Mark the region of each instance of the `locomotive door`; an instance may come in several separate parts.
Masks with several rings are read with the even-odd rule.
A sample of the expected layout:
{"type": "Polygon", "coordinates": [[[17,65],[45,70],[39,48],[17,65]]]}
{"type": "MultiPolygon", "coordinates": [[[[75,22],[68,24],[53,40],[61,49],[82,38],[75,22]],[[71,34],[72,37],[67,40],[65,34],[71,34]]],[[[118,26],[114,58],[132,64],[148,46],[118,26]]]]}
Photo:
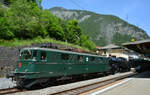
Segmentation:
{"type": "Polygon", "coordinates": [[[62,53],[61,56],[61,63],[62,61],[61,65],[61,69],[60,67],[61,73],[64,75],[62,76],[66,76],[68,71],[68,66],[69,58],[69,54],[65,53],[62,53]]]}

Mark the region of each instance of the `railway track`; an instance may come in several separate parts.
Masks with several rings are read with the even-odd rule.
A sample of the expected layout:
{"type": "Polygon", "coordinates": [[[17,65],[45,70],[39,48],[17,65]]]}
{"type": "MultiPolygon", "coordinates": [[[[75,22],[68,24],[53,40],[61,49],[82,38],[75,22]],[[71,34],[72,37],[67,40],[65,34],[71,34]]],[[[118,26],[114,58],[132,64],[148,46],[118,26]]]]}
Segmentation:
{"type": "Polygon", "coordinates": [[[15,88],[9,88],[7,89],[0,89],[0,95],[13,94],[19,92],[26,91],[24,90],[23,90],[15,88]]]}
{"type": "MultiPolygon", "coordinates": [[[[16,88],[6,89],[0,90],[0,95],[10,94],[14,94],[15,92],[15,95],[75,95],[82,94],[84,93],[92,90],[95,89],[109,85],[120,81],[124,79],[132,76],[136,74],[137,73],[130,73],[128,74],[124,74],[120,76],[121,75],[119,75],[115,77],[112,76],[112,78],[104,79],[105,80],[100,80],[94,79],[94,82],[92,79],[90,82],[86,82],[84,81],[70,84],[57,86],[47,88],[39,90],[34,91],[20,90],[16,88]]],[[[87,81],[89,81],[88,79],[87,81]]]]}
{"type": "Polygon", "coordinates": [[[56,93],[50,94],[48,95],[78,95],[92,90],[98,88],[106,86],[110,84],[112,84],[120,81],[128,77],[130,77],[136,74],[137,73],[133,73],[133,74],[126,75],[124,76],[118,77],[103,81],[94,83],[95,84],[92,84],[80,87],[68,90],[56,93]]]}

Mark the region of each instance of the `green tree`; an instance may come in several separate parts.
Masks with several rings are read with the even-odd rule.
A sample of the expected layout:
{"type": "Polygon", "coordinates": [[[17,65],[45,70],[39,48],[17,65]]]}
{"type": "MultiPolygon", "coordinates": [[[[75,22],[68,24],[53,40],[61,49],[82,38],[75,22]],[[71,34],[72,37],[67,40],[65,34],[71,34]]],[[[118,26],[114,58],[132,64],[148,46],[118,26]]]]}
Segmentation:
{"type": "Polygon", "coordinates": [[[48,33],[49,37],[59,40],[64,40],[64,31],[60,23],[60,19],[51,14],[49,10],[44,10],[42,13],[42,15],[40,19],[40,23],[44,26],[48,33]]]}
{"type": "Polygon", "coordinates": [[[0,17],[4,17],[5,10],[2,8],[2,4],[0,2],[0,17]]]}
{"type": "Polygon", "coordinates": [[[14,34],[9,30],[11,30],[9,22],[8,22],[6,17],[5,16],[5,9],[3,9],[1,3],[0,5],[0,39],[4,39],[9,40],[13,38],[14,36],[14,34]]]}
{"type": "Polygon", "coordinates": [[[83,35],[82,35],[80,39],[81,39],[80,42],[81,46],[87,48],[91,50],[95,50],[96,48],[95,42],[94,44],[89,38],[89,36],[83,35]]]}
{"type": "Polygon", "coordinates": [[[68,21],[62,20],[51,14],[49,10],[43,10],[32,0],[9,0],[10,2],[8,9],[3,9],[1,5],[0,6],[0,39],[9,40],[16,38],[17,39],[33,39],[38,37],[40,38],[44,38],[49,36],[50,38],[54,38],[54,39],[63,41],[67,40],[70,43],[80,45],[87,48],[92,49],[95,47],[95,44],[90,40],[88,36],[83,35],[82,31],[79,25],[77,20],[72,20],[68,21]]]}
{"type": "Polygon", "coordinates": [[[6,16],[10,23],[12,27],[12,31],[15,35],[16,38],[22,38],[26,39],[30,38],[31,39],[35,37],[40,36],[45,37],[46,35],[44,27],[41,25],[39,21],[42,11],[36,4],[32,2],[28,2],[27,0],[17,0],[13,2],[12,3],[7,11],[7,16],[6,16]]]}
{"type": "Polygon", "coordinates": [[[79,25],[78,26],[78,21],[76,20],[70,20],[67,25],[66,27],[65,36],[65,38],[69,41],[67,42],[78,44],[80,40],[80,36],[82,35],[82,31],[79,25]]]}
{"type": "Polygon", "coordinates": [[[15,36],[14,35],[10,30],[11,30],[10,27],[9,23],[7,22],[6,18],[2,17],[0,19],[0,39],[10,40],[11,39],[15,36]]]}
{"type": "Polygon", "coordinates": [[[127,34],[123,35],[119,33],[115,33],[113,36],[112,42],[116,44],[117,45],[121,45],[121,43],[127,42],[131,42],[129,41],[133,38],[129,35],[125,35],[127,34]]]}
{"type": "Polygon", "coordinates": [[[49,33],[50,37],[55,38],[57,40],[64,40],[64,33],[63,29],[60,25],[56,24],[55,24],[51,25],[51,26],[48,31],[51,31],[49,33]]]}

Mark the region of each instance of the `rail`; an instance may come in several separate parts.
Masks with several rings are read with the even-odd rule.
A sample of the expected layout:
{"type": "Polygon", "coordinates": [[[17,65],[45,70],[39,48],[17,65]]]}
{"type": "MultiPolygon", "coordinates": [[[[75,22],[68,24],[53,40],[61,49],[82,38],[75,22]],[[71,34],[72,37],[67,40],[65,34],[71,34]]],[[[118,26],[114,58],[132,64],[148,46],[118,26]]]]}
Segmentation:
{"type": "Polygon", "coordinates": [[[78,95],[83,93],[86,92],[90,91],[97,88],[105,86],[109,84],[115,83],[117,81],[124,79],[128,77],[130,77],[136,74],[137,73],[133,73],[131,74],[126,75],[122,76],[121,76],[106,80],[102,81],[87,85],[76,88],[63,91],[51,94],[48,95],[78,95]]]}
{"type": "Polygon", "coordinates": [[[25,91],[25,90],[14,88],[10,88],[6,89],[0,89],[0,95],[12,94],[15,93],[25,91]]]}
{"type": "Polygon", "coordinates": [[[8,94],[12,94],[15,93],[15,95],[33,95],[31,94],[36,95],[76,95],[84,93],[100,87],[107,86],[105,85],[111,84],[126,78],[129,77],[130,77],[136,74],[137,73],[130,72],[128,72],[126,73],[113,75],[102,78],[100,78],[89,80],[78,82],[69,84],[61,85],[52,87],[44,88],[46,89],[36,90],[32,90],[34,91],[30,90],[30,91],[24,90],[12,89],[4,90],[0,90],[0,95],[8,94]],[[17,93],[18,92],[20,93],[17,93]]]}

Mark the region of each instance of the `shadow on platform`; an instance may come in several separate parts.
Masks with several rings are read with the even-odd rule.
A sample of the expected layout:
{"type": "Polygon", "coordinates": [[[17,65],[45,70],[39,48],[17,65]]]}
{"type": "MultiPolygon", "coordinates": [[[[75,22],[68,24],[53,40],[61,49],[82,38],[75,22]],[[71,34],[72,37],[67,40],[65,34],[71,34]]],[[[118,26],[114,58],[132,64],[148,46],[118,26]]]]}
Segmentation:
{"type": "Polygon", "coordinates": [[[150,78],[150,71],[145,71],[147,72],[143,72],[136,75],[131,78],[150,78]]]}

